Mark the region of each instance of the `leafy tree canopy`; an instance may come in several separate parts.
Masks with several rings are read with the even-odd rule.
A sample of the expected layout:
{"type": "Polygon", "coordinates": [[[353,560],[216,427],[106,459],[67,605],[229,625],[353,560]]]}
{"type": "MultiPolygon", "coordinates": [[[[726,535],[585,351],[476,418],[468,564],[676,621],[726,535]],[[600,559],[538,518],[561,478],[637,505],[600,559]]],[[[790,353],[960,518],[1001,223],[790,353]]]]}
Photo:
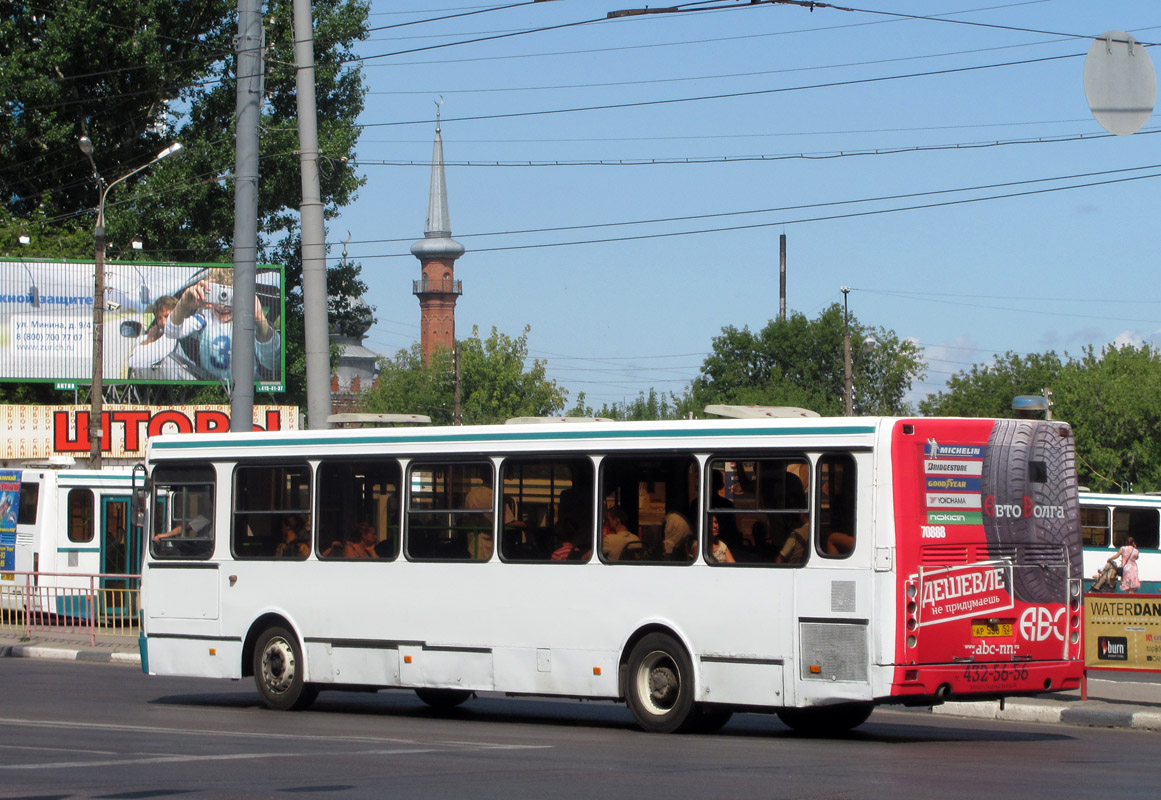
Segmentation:
{"type": "MultiPolygon", "coordinates": [[[[528,368],[528,326],[521,335],[514,338],[493,329],[487,339],[480,339],[477,327],[473,329],[472,336],[460,342],[461,415],[463,424],[501,423],[508,418],[526,416],[553,416],[564,409],[565,395],[553,380],[547,379],[544,361],[533,360],[528,368]]],[[[452,424],[454,415],[454,364],[452,354],[448,349],[437,350],[428,364],[424,364],[420,346],[417,342],[410,350],[400,350],[393,359],[381,361],[378,385],[363,396],[361,410],[372,413],[410,413],[430,416],[434,424],[452,424]]]]}
{"type": "MultiPolygon", "coordinates": [[[[713,403],[804,407],[824,415],[842,415],[844,408],[844,334],[846,330],[843,307],[836,303],[825,309],[812,321],[799,312],[770,322],[759,332],[728,327],[713,341],[713,349],[678,410],[680,417],[688,413],[701,414],[705,405],[713,403]]],[[[925,367],[919,347],[886,329],[863,326],[853,316],[848,320],[852,344],[854,412],[859,415],[907,413],[904,399],[913,382],[924,377],[925,367]],[[867,351],[860,345],[870,335],[876,343],[867,351]]]]}
{"type": "MultiPolygon", "coordinates": [[[[14,255],[85,259],[93,257],[92,226],[101,188],[146,163],[173,141],[182,142],[183,154],[159,162],[111,190],[105,206],[109,258],[195,263],[229,261],[232,253],[235,95],[233,40],[237,29],[235,0],[105,0],[98,4],[70,2],[8,3],[0,19],[0,145],[6,154],[0,165],[0,251],[14,255]],[[93,140],[92,164],[77,146],[82,134],[93,140]],[[20,233],[29,234],[33,244],[23,249],[8,243],[20,233]],[[145,249],[138,252],[127,247],[133,237],[143,238],[145,249]]],[[[265,44],[264,106],[261,121],[258,212],[259,260],[287,265],[288,382],[292,403],[305,394],[301,357],[301,266],[298,243],[298,209],[301,197],[291,0],[267,0],[264,10],[265,44]]],[[[353,159],[365,93],[361,68],[353,58],[352,46],[367,35],[368,0],[313,0],[321,190],[325,217],[332,218],[353,199],[363,179],[356,174],[353,159]]],[[[357,265],[346,265],[327,281],[333,297],[359,296],[364,290],[357,265]]],[[[344,308],[335,308],[338,324],[345,325],[344,308]]]]}
{"type": "Polygon", "coordinates": [[[1012,399],[1020,395],[1038,395],[1045,389],[1055,385],[1063,367],[1061,359],[1053,350],[1042,354],[1030,354],[1022,356],[1009,350],[1004,356],[998,356],[992,364],[976,365],[951,377],[947,383],[947,389],[920,401],[919,408],[923,414],[937,416],[1012,417],[1012,399]]]}
{"type": "Polygon", "coordinates": [[[1012,398],[1024,394],[1039,394],[1045,387],[1051,390],[1054,401],[1053,417],[1070,422],[1075,431],[1078,456],[1078,471],[1081,483],[1099,491],[1161,491],[1161,353],[1150,344],[1087,348],[1080,357],[1062,359],[1053,352],[1021,356],[1010,351],[990,365],[977,365],[951,378],[948,389],[920,403],[925,414],[991,417],[1013,417],[1012,398]]]}
{"type": "Polygon", "coordinates": [[[676,420],[680,415],[679,407],[684,399],[671,393],[667,396],[651,388],[648,393],[642,392],[633,400],[620,403],[604,404],[598,411],[586,405],[584,392],[579,394],[576,406],[569,412],[568,416],[583,417],[597,417],[625,421],[676,420]]]}

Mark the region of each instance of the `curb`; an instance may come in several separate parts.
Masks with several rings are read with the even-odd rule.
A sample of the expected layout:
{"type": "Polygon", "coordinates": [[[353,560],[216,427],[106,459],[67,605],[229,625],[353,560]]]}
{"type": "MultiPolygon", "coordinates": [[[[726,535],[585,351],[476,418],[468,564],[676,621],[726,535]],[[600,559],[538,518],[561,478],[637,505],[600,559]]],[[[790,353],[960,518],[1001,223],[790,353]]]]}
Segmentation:
{"type": "Polygon", "coordinates": [[[25,658],[77,661],[92,663],[111,663],[140,665],[140,654],[118,652],[106,653],[83,650],[49,647],[34,645],[5,645],[0,647],[0,657],[25,658]]]}
{"type": "Polygon", "coordinates": [[[1124,711],[1113,708],[1064,708],[1047,705],[1008,700],[1001,709],[1000,701],[950,702],[931,708],[933,714],[971,718],[1010,721],[1064,724],[1092,727],[1127,728],[1146,730],[1161,730],[1161,711],[1124,711]]]}

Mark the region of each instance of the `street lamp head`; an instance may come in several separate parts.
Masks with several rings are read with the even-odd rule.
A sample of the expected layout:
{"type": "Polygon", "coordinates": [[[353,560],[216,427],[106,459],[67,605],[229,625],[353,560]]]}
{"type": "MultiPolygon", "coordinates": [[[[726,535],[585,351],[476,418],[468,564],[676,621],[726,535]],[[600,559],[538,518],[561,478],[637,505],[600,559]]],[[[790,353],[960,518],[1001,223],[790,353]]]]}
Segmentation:
{"type": "Polygon", "coordinates": [[[182,144],[179,142],[175,142],[156,155],[155,160],[159,160],[178,153],[184,149],[182,144]]]}
{"type": "Polygon", "coordinates": [[[90,138],[82,135],[79,139],[78,142],[80,150],[87,156],[91,156],[94,149],[93,144],[90,138]]]}
{"type": "Polygon", "coordinates": [[[870,353],[878,343],[875,337],[868,335],[863,341],[861,347],[862,353],[865,354],[870,353]]]}

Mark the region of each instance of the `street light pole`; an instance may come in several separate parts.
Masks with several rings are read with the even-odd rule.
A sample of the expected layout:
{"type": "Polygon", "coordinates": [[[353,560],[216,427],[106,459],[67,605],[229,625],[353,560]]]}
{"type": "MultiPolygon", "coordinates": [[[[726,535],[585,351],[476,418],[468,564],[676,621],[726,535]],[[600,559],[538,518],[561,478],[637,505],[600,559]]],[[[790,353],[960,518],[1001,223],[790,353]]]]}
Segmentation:
{"type": "Polygon", "coordinates": [[[850,288],[842,285],[841,290],[844,300],[844,338],[843,342],[844,368],[844,416],[853,416],[853,376],[849,318],[847,298],[850,288]]]}
{"type": "MultiPolygon", "coordinates": [[[[89,426],[90,448],[90,468],[101,469],[102,454],[103,341],[105,278],[105,216],[104,211],[106,199],[112,188],[164,158],[180,152],[184,147],[176,141],[145,164],[118,178],[103,188],[100,194],[97,219],[94,230],[95,248],[94,304],[92,319],[92,379],[90,393],[90,413],[89,426]]],[[[79,140],[79,147],[89,160],[94,174],[100,185],[104,183],[92,157],[93,145],[88,136],[82,136],[79,140]]]]}

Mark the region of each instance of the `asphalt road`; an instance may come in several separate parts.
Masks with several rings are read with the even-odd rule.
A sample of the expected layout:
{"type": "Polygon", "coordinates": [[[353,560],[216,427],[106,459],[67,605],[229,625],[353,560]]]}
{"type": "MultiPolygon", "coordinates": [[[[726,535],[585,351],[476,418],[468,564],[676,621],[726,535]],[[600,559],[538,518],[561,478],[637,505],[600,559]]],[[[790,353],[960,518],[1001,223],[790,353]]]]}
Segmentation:
{"type": "Polygon", "coordinates": [[[608,703],[480,697],[451,713],[434,713],[408,692],[324,693],[311,711],[285,714],[261,708],[252,683],[149,677],[128,666],[0,658],[0,798],[306,797],[621,798],[901,798],[1076,798],[1107,796],[1156,799],[1161,785],[1161,733],[943,718],[920,712],[879,710],[859,730],[837,739],[812,739],[792,732],[770,715],[737,715],[720,733],[706,736],[662,736],[639,733],[624,707],[608,703]]]}

